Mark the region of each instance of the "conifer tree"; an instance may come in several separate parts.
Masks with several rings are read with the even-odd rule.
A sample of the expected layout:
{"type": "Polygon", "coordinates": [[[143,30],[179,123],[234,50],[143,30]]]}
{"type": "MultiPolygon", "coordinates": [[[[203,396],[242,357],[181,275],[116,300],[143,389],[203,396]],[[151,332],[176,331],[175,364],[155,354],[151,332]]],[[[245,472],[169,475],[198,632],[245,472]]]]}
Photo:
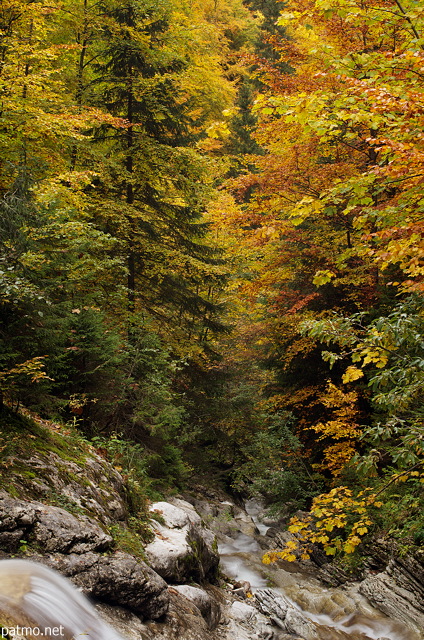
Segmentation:
{"type": "Polygon", "coordinates": [[[131,313],[143,310],[161,322],[192,327],[195,318],[214,326],[210,319],[214,306],[203,293],[220,280],[214,253],[202,240],[207,227],[199,221],[207,198],[206,163],[191,146],[196,139],[191,130],[192,122],[189,117],[190,99],[180,93],[176,80],[186,64],[167,41],[169,15],[167,4],[155,5],[139,0],[129,0],[124,3],[105,3],[104,50],[96,70],[98,77],[98,102],[105,104],[111,114],[124,119],[126,126],[122,129],[102,127],[97,136],[97,144],[105,156],[95,209],[96,221],[120,241],[122,250],[126,256],[128,273],[128,306],[131,313]]]}

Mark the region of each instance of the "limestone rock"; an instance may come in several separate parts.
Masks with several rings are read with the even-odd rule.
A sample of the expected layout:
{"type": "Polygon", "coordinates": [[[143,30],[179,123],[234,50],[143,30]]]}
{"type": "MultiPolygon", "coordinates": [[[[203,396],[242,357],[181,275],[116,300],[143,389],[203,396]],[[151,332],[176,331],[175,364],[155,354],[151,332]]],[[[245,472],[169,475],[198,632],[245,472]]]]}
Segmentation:
{"type": "Polygon", "coordinates": [[[232,604],[230,611],[231,615],[237,620],[244,622],[248,622],[252,620],[255,616],[257,612],[255,608],[243,602],[235,601],[232,604]]]}
{"type": "Polygon", "coordinates": [[[257,591],[255,595],[259,608],[264,614],[268,615],[275,624],[286,633],[300,636],[306,640],[319,640],[319,636],[314,625],[303,615],[301,611],[295,608],[289,599],[271,589],[262,589],[257,591]]]}
{"type": "MultiPolygon", "coordinates": [[[[423,603],[418,591],[407,590],[405,587],[406,580],[402,580],[401,584],[385,571],[378,574],[370,576],[361,582],[359,590],[374,606],[391,618],[404,624],[405,626],[418,632],[424,630],[424,614],[423,603]]],[[[411,576],[410,585],[415,581],[414,576],[411,576]]]]}
{"type": "Polygon", "coordinates": [[[164,580],[141,560],[137,560],[127,553],[119,552],[107,557],[90,552],[83,554],[57,555],[49,557],[48,564],[70,578],[85,594],[107,603],[123,606],[136,613],[144,618],[157,619],[161,617],[167,612],[169,604],[169,595],[167,591],[167,585],[164,580]]]}
{"type": "Polygon", "coordinates": [[[6,492],[1,492],[0,497],[0,531],[12,531],[16,529],[25,529],[33,524],[36,519],[36,513],[34,508],[32,508],[31,503],[21,500],[12,499],[6,492]]]}
{"type": "Polygon", "coordinates": [[[197,607],[205,620],[209,629],[215,629],[219,624],[221,617],[221,609],[219,604],[207,592],[202,589],[188,585],[177,585],[171,589],[173,589],[188,599],[197,607]]]}
{"type": "Polygon", "coordinates": [[[89,551],[104,551],[110,548],[113,541],[112,537],[104,532],[99,526],[86,516],[81,515],[75,516],[61,508],[44,505],[37,508],[37,521],[31,533],[31,537],[47,552],[82,553],[89,551]]]}
{"type": "Polygon", "coordinates": [[[219,562],[219,555],[213,550],[214,534],[203,525],[200,517],[189,503],[179,500],[178,505],[162,502],[151,504],[151,511],[160,512],[166,524],[155,523],[155,539],[146,546],[146,553],[150,566],[160,575],[169,582],[180,584],[185,583],[190,578],[201,582],[208,578],[210,582],[214,580],[219,562]]]}
{"type": "Polygon", "coordinates": [[[228,629],[225,638],[227,640],[231,640],[234,638],[238,640],[272,640],[276,637],[275,630],[270,621],[254,607],[243,602],[234,601],[228,609],[227,614],[229,617],[228,629]]]}
{"type": "Polygon", "coordinates": [[[37,477],[32,480],[18,474],[14,476],[13,483],[21,495],[47,502],[53,502],[59,498],[61,502],[67,502],[94,517],[102,523],[108,525],[125,519],[127,512],[124,484],[121,476],[110,464],[103,459],[92,449],[79,464],[70,460],[64,461],[55,451],[37,452],[27,459],[23,459],[22,463],[36,473],[37,477]]]}
{"type": "Polygon", "coordinates": [[[0,499],[0,545],[2,550],[12,552],[17,551],[22,539],[34,543],[48,552],[72,552],[79,553],[89,551],[104,551],[110,548],[113,541],[111,536],[107,534],[89,517],[82,515],[75,516],[61,508],[36,502],[29,502],[18,500],[2,495],[0,499]]]}

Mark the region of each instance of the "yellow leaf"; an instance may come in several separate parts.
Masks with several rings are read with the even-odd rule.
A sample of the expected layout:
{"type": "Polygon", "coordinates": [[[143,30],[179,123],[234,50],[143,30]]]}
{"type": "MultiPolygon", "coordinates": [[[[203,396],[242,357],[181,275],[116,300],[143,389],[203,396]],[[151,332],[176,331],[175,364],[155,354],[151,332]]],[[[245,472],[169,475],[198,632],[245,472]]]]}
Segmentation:
{"type": "Polygon", "coordinates": [[[291,540],[290,540],[286,542],[286,548],[291,549],[296,549],[298,545],[297,544],[295,541],[291,540]]]}
{"type": "Polygon", "coordinates": [[[284,556],[284,559],[290,562],[296,561],[296,556],[293,554],[288,554],[284,556]]]}
{"type": "Polygon", "coordinates": [[[343,375],[342,378],[342,382],[345,384],[349,382],[354,381],[360,378],[364,375],[363,371],[354,366],[349,366],[346,371],[343,375]]]}

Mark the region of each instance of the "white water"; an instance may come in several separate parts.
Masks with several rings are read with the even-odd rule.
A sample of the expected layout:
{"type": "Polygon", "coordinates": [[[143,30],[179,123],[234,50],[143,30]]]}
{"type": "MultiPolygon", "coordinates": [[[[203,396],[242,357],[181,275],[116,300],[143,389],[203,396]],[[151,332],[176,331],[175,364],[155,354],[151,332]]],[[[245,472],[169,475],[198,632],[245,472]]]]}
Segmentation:
{"type": "Polygon", "coordinates": [[[46,628],[57,629],[51,633],[45,633],[61,640],[123,640],[119,634],[100,619],[91,603],[65,578],[58,573],[40,564],[20,559],[0,560],[0,611],[10,616],[16,624],[9,636],[20,635],[18,631],[12,631],[19,626],[34,630],[33,636],[43,635],[46,628]]]}
{"type": "MultiPolygon", "coordinates": [[[[320,639],[327,640],[419,640],[415,633],[388,618],[370,606],[366,599],[359,594],[354,587],[347,590],[324,588],[314,579],[295,572],[288,572],[280,569],[265,567],[260,560],[263,552],[255,539],[240,532],[235,539],[227,540],[218,547],[225,573],[236,580],[249,582],[253,592],[268,586],[275,581],[279,586],[272,589],[276,596],[282,594],[286,598],[314,624],[320,639]],[[348,613],[344,605],[338,606],[342,594],[342,603],[351,597],[348,613]],[[329,608],[333,615],[327,614],[329,608]]],[[[260,522],[260,505],[250,500],[245,511],[251,516],[263,536],[268,527],[260,522]]]]}

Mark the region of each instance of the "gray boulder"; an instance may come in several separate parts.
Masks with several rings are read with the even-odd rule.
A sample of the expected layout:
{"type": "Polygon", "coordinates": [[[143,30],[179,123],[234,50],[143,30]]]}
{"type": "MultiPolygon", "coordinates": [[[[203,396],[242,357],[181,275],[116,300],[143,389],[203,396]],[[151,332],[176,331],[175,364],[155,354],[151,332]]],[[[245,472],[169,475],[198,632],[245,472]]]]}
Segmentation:
{"type": "Polygon", "coordinates": [[[193,603],[199,610],[206,622],[209,629],[215,629],[219,624],[221,617],[221,610],[220,606],[213,597],[210,596],[207,592],[202,589],[188,585],[176,585],[173,589],[193,603]]]}
{"type": "Polygon", "coordinates": [[[61,508],[36,502],[28,502],[11,498],[7,495],[0,495],[0,547],[3,551],[14,552],[18,550],[22,540],[33,543],[47,552],[73,553],[83,553],[89,551],[105,551],[112,547],[113,540],[95,521],[84,515],[73,515],[61,508]]]}
{"type": "Polygon", "coordinates": [[[191,579],[199,582],[215,580],[219,562],[219,556],[214,550],[214,534],[203,525],[200,517],[191,505],[179,499],[175,505],[165,502],[154,503],[150,509],[159,513],[165,524],[157,522],[154,527],[155,533],[155,539],[147,545],[145,550],[149,564],[156,572],[169,582],[178,584],[182,584],[191,579]]]}
{"type": "MultiPolygon", "coordinates": [[[[371,575],[361,582],[359,590],[374,606],[392,619],[398,621],[416,632],[420,633],[424,628],[424,611],[422,599],[420,597],[418,589],[412,591],[410,585],[409,589],[405,588],[405,584],[406,580],[396,580],[393,575],[389,575],[388,571],[393,571],[389,563],[388,570],[375,575],[371,575]]],[[[416,581],[411,574],[409,583],[416,581]]]]}
{"type": "Polygon", "coordinates": [[[76,553],[84,553],[88,551],[104,551],[110,548],[113,542],[112,537],[104,532],[97,524],[88,517],[81,515],[75,516],[61,508],[44,505],[36,510],[37,521],[31,533],[31,537],[47,552],[76,553]]]}
{"type": "Polygon", "coordinates": [[[83,554],[57,555],[48,557],[48,565],[69,577],[87,595],[110,604],[123,606],[144,618],[155,619],[161,618],[167,612],[169,604],[169,597],[165,581],[141,560],[137,560],[127,553],[119,552],[109,556],[90,552],[83,554]]]}
{"type": "Polygon", "coordinates": [[[270,620],[286,633],[309,640],[319,640],[319,636],[313,623],[305,617],[299,609],[295,608],[289,599],[271,589],[260,589],[255,594],[259,609],[270,618],[270,620]]]}

